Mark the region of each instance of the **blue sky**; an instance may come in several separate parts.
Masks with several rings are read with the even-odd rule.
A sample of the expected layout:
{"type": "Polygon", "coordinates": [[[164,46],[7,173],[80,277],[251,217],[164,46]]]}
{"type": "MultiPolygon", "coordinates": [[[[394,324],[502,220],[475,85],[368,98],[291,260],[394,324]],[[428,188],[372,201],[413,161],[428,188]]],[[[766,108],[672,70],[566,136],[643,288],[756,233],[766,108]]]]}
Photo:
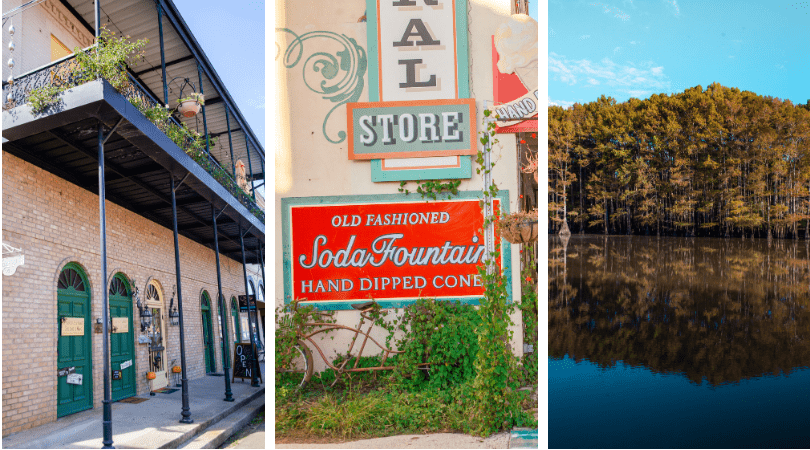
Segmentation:
{"type": "MultiPolygon", "coordinates": [[[[215,0],[173,0],[178,9],[252,129],[267,153],[265,131],[265,1],[240,1],[234,4],[215,0]]],[[[260,187],[257,192],[264,193],[264,187],[260,187]]]]}
{"type": "Polygon", "coordinates": [[[644,99],[655,93],[677,93],[700,84],[704,89],[712,82],[804,104],[810,96],[810,2],[790,0],[759,1],[613,0],[598,2],[586,0],[550,0],[548,6],[548,71],[549,103],[565,106],[593,101],[603,94],[622,102],[632,97],[644,99]]]}

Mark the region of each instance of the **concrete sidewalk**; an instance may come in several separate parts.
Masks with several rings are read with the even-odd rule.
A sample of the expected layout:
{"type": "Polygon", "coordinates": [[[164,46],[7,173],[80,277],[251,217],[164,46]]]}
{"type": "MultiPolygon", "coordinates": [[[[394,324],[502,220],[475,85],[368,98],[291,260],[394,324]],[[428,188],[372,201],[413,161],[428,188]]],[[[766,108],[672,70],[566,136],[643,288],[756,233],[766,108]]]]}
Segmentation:
{"type": "Polygon", "coordinates": [[[326,449],[330,448],[339,449],[405,449],[410,448],[433,449],[493,449],[538,448],[537,429],[516,428],[511,432],[501,432],[485,438],[459,433],[434,433],[419,435],[401,435],[361,440],[339,443],[315,444],[275,444],[276,449],[326,449]]]}
{"type": "MultiPolygon", "coordinates": [[[[193,424],[180,424],[182,405],[182,390],[170,383],[169,387],[179,389],[171,394],[157,393],[152,397],[148,394],[137,396],[148,400],[137,404],[116,402],[112,404],[112,420],[113,446],[117,448],[176,448],[203,432],[214,423],[245,408],[255,408],[258,401],[263,400],[266,386],[250,387],[250,381],[237,380],[230,384],[235,402],[224,402],[225,382],[223,376],[206,376],[188,382],[190,412],[193,424]]],[[[2,439],[2,448],[101,448],[103,435],[102,423],[103,408],[98,408],[74,414],[45,425],[10,435],[2,439]]],[[[262,362],[262,376],[267,376],[262,362]]]]}

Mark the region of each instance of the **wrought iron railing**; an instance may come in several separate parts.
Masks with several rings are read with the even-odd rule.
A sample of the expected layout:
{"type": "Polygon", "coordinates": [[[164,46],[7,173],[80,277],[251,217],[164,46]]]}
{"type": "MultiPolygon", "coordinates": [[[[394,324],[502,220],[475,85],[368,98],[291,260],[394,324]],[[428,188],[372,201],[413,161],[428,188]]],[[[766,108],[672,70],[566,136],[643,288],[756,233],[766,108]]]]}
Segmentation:
{"type": "MultiPolygon", "coordinates": [[[[51,86],[69,88],[89,81],[87,76],[83,73],[73,54],[21,75],[14,79],[12,83],[3,82],[3,109],[7,110],[25,104],[36,89],[51,86]]],[[[195,150],[194,144],[196,139],[184,131],[186,142],[176,142],[189,156],[209,173],[255,216],[264,222],[264,213],[250,195],[240,188],[234,177],[223,168],[205,149],[195,150]]],[[[133,103],[147,109],[164,106],[147,91],[128,71],[128,83],[124,83],[118,92],[133,103]]],[[[165,123],[154,123],[165,133],[168,128],[173,125],[181,130],[185,130],[184,125],[174,117],[170,115],[165,123]]],[[[89,51],[92,46],[83,51],[89,51]]]]}
{"type": "Polygon", "coordinates": [[[81,83],[84,77],[74,54],[65,57],[33,70],[14,78],[11,84],[4,80],[2,84],[3,94],[3,109],[5,110],[25,104],[34,90],[49,86],[62,87],[73,86],[81,83]]]}

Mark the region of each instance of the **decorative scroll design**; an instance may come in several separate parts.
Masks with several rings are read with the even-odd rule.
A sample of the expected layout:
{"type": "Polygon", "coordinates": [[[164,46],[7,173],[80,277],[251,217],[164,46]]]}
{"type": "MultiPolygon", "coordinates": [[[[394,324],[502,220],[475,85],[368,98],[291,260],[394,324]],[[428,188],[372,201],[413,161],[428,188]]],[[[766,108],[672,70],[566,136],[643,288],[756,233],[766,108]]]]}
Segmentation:
{"type": "Polygon", "coordinates": [[[18,267],[24,264],[24,255],[22,254],[22,250],[3,243],[2,260],[2,271],[4,275],[9,276],[13,275],[18,267]]]}
{"type": "MultiPolygon", "coordinates": [[[[346,130],[339,131],[336,139],[331,138],[327,133],[326,127],[330,117],[336,109],[348,102],[357,102],[364,87],[364,78],[367,68],[367,57],[365,49],[359,46],[356,40],[345,35],[327,31],[314,31],[299,35],[286,28],[278,28],[277,31],[288,33],[294,37],[285,50],[283,60],[285,67],[289,69],[295,67],[302,59],[304,55],[304,42],[311,39],[324,39],[341,44],[344,50],[338,51],[333,55],[327,52],[314,52],[305,59],[302,65],[302,78],[307,87],[315,93],[322,94],[323,98],[337,104],[326,114],[323,123],[323,134],[328,141],[335,144],[343,142],[346,138],[346,130]]],[[[317,45],[316,48],[323,48],[323,45],[317,45]]]]}
{"type": "Polygon", "coordinates": [[[66,59],[59,61],[54,64],[32,73],[30,73],[14,79],[12,83],[3,82],[3,109],[6,110],[25,104],[32,91],[36,89],[48,86],[63,87],[71,87],[85,81],[84,73],[79,71],[79,66],[74,54],[66,59]]]}

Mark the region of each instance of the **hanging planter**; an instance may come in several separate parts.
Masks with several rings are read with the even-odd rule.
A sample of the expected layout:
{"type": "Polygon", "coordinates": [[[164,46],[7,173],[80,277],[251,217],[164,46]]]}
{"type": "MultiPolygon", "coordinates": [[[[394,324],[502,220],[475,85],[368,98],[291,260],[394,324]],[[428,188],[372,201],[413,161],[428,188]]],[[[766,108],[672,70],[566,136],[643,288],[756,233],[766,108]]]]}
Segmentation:
{"type": "Polygon", "coordinates": [[[175,373],[181,373],[181,367],[179,366],[173,366],[172,368],[172,372],[175,373]]]}
{"type": "Polygon", "coordinates": [[[154,380],[156,377],[156,373],[154,372],[147,372],[146,376],[148,380],[154,380]]]}
{"type": "Polygon", "coordinates": [[[182,115],[184,117],[189,118],[193,117],[200,112],[201,108],[204,104],[204,94],[193,92],[187,97],[185,97],[178,100],[178,110],[182,115]]]}
{"type": "Polygon", "coordinates": [[[524,244],[536,241],[538,238],[538,214],[536,210],[529,212],[519,212],[501,216],[497,223],[497,229],[501,237],[505,240],[513,244],[524,244]]]}

